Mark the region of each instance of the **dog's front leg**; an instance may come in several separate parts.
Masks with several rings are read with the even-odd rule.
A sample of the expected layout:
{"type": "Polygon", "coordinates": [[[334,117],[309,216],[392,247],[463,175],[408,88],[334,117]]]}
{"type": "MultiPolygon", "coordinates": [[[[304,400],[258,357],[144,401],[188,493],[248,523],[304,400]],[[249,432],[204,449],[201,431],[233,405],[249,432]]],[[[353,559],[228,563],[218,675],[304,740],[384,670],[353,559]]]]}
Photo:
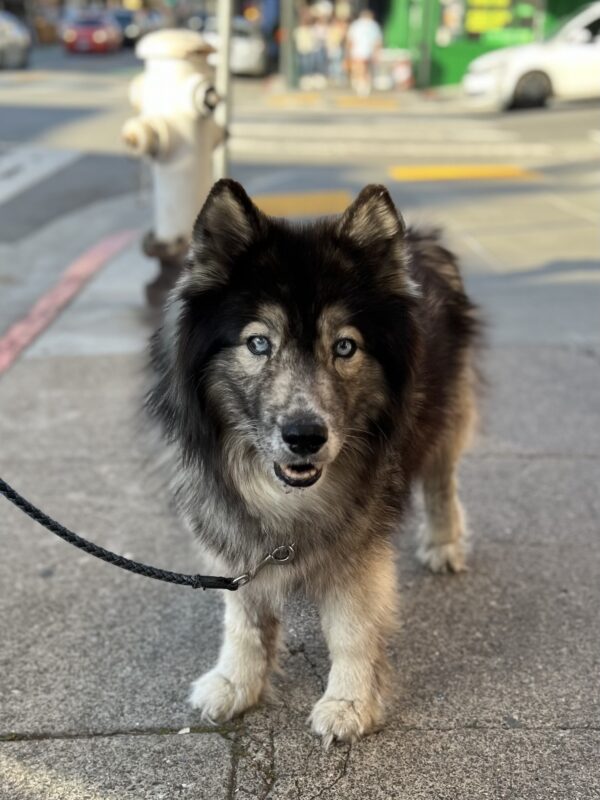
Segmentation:
{"type": "Polygon", "coordinates": [[[387,659],[385,650],[387,637],[394,623],[396,602],[396,582],[394,558],[391,546],[380,544],[369,554],[362,554],[348,571],[333,580],[325,590],[320,602],[321,618],[331,657],[331,668],[325,693],[313,708],[311,719],[313,731],[322,736],[326,748],[333,740],[352,741],[376,729],[383,722],[385,694],[388,672],[387,659]]]}
{"type": "Polygon", "coordinates": [[[224,638],[217,665],[193,683],[189,701],[193,707],[201,710],[204,718],[212,722],[220,722],[230,719],[257,703],[267,684],[269,671],[276,657],[279,623],[272,609],[264,599],[257,596],[250,587],[225,596],[225,623],[224,638]]]}

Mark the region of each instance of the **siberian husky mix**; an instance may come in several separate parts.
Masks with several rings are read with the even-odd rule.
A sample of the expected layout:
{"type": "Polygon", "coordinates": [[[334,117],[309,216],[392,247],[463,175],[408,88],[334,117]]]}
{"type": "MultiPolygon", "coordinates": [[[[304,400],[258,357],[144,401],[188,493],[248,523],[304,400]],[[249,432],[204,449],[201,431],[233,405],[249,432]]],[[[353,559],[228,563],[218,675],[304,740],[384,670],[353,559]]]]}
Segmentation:
{"type": "Polygon", "coordinates": [[[190,701],[209,721],[225,721],[257,703],[266,689],[277,655],[279,620],[287,595],[301,589],[318,604],[332,663],[326,690],[311,712],[311,725],[326,743],[354,740],[382,725],[388,680],[386,641],[395,619],[396,587],[393,540],[409,500],[412,483],[422,483],[427,521],[418,539],[418,559],[434,572],[463,570],[465,554],[465,526],[456,483],[456,462],[468,441],[475,417],[475,371],[473,359],[478,327],[477,311],[465,294],[454,256],[439,244],[437,234],[407,229],[384,186],[367,185],[342,216],[297,226],[262,214],[237,182],[222,179],[213,188],[197,219],[184,272],[168,301],[164,320],[151,345],[153,376],[145,405],[161,432],[173,466],[173,489],[180,511],[202,546],[206,567],[220,575],[246,574],[276,548],[294,546],[295,558],[283,566],[266,566],[246,585],[225,594],[225,635],[217,665],[193,683],[190,701]]]}

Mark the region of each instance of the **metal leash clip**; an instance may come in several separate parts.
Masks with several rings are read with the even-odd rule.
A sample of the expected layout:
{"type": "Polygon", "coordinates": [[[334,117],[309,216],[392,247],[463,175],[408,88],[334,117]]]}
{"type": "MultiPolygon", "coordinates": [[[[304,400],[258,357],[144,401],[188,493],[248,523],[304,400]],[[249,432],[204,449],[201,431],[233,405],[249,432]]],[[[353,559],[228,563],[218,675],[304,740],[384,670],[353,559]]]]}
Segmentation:
{"type": "Polygon", "coordinates": [[[289,563],[294,560],[295,556],[294,544],[278,546],[273,550],[252,570],[241,575],[241,576],[234,578],[232,582],[239,587],[245,585],[251,580],[265,567],[270,564],[279,565],[289,563]]]}

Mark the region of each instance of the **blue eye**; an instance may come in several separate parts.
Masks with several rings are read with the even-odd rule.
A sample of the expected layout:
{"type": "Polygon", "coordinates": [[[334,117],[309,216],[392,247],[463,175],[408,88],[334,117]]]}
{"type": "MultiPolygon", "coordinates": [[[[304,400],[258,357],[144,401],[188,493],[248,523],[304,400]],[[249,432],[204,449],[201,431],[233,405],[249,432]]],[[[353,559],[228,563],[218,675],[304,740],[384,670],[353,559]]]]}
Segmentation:
{"type": "Polygon", "coordinates": [[[334,355],[341,358],[349,359],[354,355],[357,349],[357,343],[351,338],[344,337],[336,341],[334,345],[334,355]]]}
{"type": "Polygon", "coordinates": [[[247,346],[251,353],[258,356],[266,355],[267,357],[271,352],[271,342],[267,337],[259,335],[254,336],[250,336],[246,341],[247,346]]]}

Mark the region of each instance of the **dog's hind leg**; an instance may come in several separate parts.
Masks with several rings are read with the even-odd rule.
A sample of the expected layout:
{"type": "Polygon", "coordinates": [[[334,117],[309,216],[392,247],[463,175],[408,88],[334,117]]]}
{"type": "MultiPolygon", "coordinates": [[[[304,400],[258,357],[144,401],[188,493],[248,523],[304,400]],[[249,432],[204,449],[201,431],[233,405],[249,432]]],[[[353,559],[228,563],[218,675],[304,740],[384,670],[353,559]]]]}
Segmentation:
{"type": "Polygon", "coordinates": [[[453,413],[451,426],[445,431],[440,441],[430,454],[422,470],[422,479],[426,520],[418,534],[417,558],[433,572],[458,572],[465,569],[466,532],[464,511],[458,495],[456,474],[458,461],[464,449],[468,445],[475,420],[475,406],[468,380],[465,380],[453,413]]]}
{"type": "Polygon", "coordinates": [[[246,587],[242,592],[228,593],[225,597],[225,627],[224,638],[217,665],[193,683],[189,700],[192,706],[202,711],[202,717],[211,722],[221,722],[232,718],[258,702],[267,686],[269,673],[276,661],[279,627],[279,621],[269,604],[246,587]]]}

